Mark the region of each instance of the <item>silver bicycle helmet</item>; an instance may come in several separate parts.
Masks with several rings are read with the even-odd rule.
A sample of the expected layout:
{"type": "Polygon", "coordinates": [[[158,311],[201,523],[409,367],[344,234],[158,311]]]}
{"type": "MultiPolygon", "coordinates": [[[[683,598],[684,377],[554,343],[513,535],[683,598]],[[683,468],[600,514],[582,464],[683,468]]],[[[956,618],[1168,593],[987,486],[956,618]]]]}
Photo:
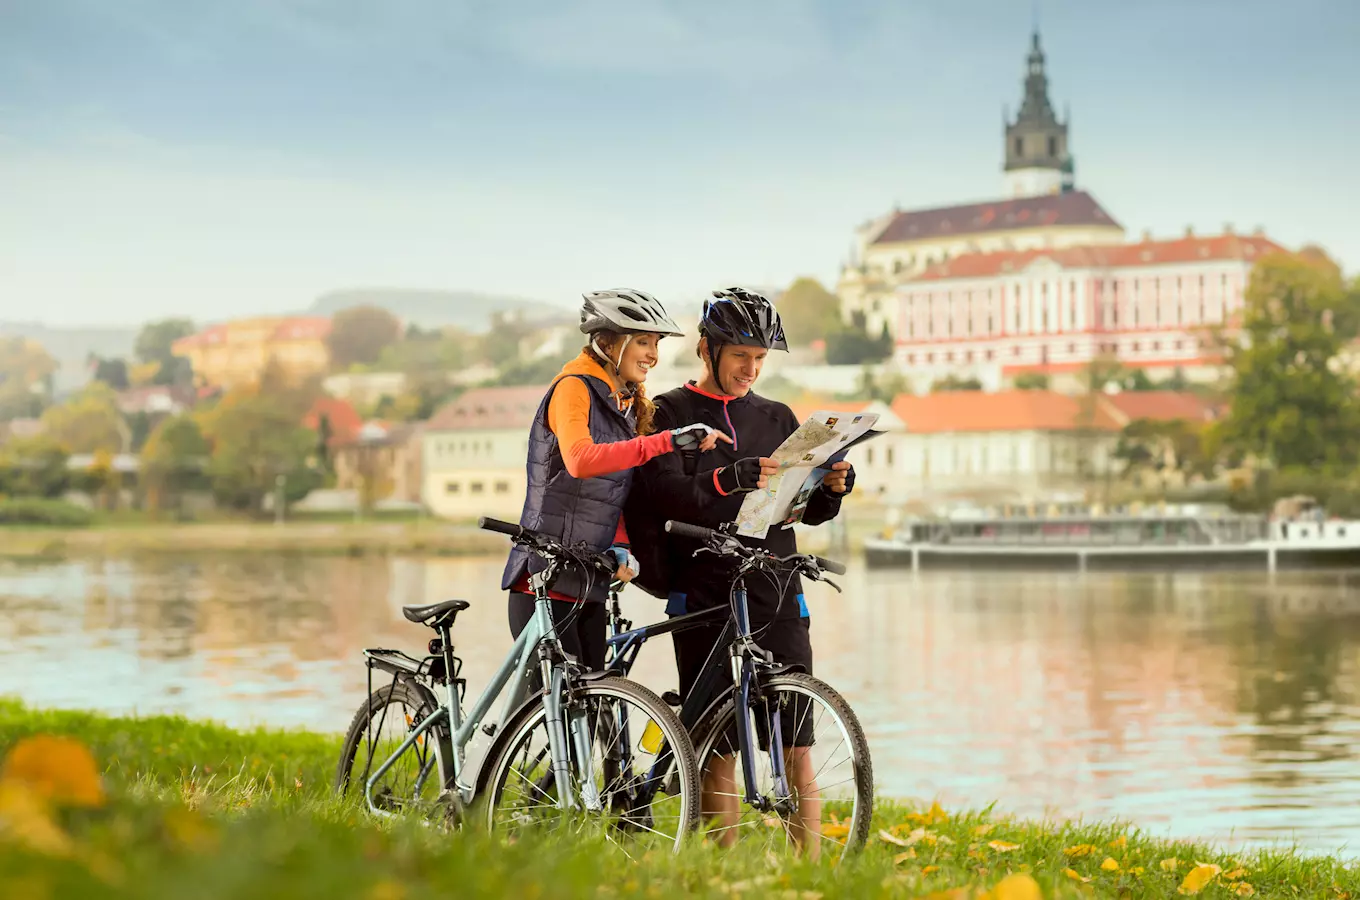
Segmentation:
{"type": "Polygon", "coordinates": [[[645,292],[629,289],[614,289],[590,292],[583,295],[584,301],[581,312],[580,329],[583,334],[594,334],[604,330],[624,334],[651,333],[674,336],[684,336],[678,326],[658,300],[645,292]]]}

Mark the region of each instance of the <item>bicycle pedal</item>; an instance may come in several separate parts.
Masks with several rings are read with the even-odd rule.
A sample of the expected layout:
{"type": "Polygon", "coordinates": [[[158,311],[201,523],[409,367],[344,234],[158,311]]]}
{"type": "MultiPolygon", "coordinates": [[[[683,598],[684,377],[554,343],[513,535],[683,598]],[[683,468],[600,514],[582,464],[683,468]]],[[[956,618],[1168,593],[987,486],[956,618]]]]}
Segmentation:
{"type": "Polygon", "coordinates": [[[683,705],[682,700],[677,691],[664,691],[660,698],[671,707],[679,708],[683,705]]]}

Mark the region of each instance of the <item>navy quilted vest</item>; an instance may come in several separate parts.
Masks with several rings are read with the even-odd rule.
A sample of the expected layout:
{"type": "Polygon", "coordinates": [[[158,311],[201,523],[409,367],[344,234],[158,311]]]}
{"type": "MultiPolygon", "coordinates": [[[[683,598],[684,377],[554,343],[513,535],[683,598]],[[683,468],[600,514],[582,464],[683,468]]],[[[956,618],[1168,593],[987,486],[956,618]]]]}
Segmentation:
{"type": "MultiPolygon", "coordinates": [[[[599,552],[611,547],[633,478],[633,469],[585,479],[574,478],[567,472],[555,433],[548,428],[548,409],[554,391],[551,387],[541,402],[531,427],[527,458],[527,492],[519,525],[559,537],[568,543],[584,542],[599,552]]],[[[596,444],[627,440],[636,436],[634,411],[621,412],[612,398],[610,386],[599,378],[583,375],[567,375],[582,379],[590,390],[591,404],[589,430],[596,444]]],[[[552,588],[556,592],[590,601],[603,601],[607,596],[608,578],[595,574],[588,596],[582,596],[586,584],[579,571],[572,569],[561,574],[552,588]]],[[[502,579],[502,589],[509,590],[526,572],[537,573],[546,567],[542,559],[515,545],[509,556],[502,579]]]]}

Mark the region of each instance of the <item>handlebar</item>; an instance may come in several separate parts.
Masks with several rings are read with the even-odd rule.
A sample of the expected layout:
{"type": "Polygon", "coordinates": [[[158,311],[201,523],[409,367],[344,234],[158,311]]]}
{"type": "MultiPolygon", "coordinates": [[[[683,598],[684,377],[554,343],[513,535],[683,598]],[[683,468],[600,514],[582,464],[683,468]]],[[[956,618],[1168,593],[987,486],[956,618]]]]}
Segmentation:
{"type": "Polygon", "coordinates": [[[515,538],[520,538],[525,530],[519,525],[484,516],[478,519],[478,528],[506,535],[515,538]]]}
{"type": "Polygon", "coordinates": [[[672,520],[668,520],[665,524],[665,530],[669,533],[677,536],[706,542],[710,542],[719,537],[719,533],[711,529],[672,520]]]}
{"type": "Polygon", "coordinates": [[[490,517],[482,516],[477,523],[479,528],[509,536],[514,542],[522,545],[537,555],[547,557],[560,557],[584,566],[592,566],[608,575],[613,575],[617,567],[613,557],[605,553],[595,553],[584,546],[568,547],[560,538],[515,524],[490,517]]]}
{"type": "MultiPolygon", "coordinates": [[[[731,554],[755,560],[762,551],[747,547],[732,537],[708,528],[667,519],[665,530],[670,534],[703,542],[715,550],[719,544],[731,554]]],[[[764,552],[765,556],[782,563],[795,565],[814,577],[820,574],[818,570],[837,575],[846,575],[847,567],[842,563],[818,556],[797,554],[780,558],[764,552]],[[809,570],[809,564],[815,566],[816,570],[809,570]]]]}

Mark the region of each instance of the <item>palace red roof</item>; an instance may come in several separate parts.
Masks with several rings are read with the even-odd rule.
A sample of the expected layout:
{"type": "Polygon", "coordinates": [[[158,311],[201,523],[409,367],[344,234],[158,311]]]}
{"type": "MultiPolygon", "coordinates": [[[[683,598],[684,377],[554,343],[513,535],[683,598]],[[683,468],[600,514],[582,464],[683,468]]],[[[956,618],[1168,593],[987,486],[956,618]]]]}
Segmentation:
{"type": "Polygon", "coordinates": [[[1120,228],[1119,223],[1086,191],[1066,192],[957,206],[899,212],[875,240],[875,244],[936,240],[953,236],[1056,226],[1105,226],[1120,228]]]}
{"type": "Polygon", "coordinates": [[[1170,421],[1180,419],[1188,421],[1205,421],[1214,418],[1214,409],[1206,400],[1192,393],[1173,391],[1123,391],[1118,393],[1105,395],[1103,399],[1115,410],[1116,416],[1131,421],[1142,419],[1157,421],[1170,421]]]}
{"type": "Polygon", "coordinates": [[[428,432],[454,430],[483,429],[528,429],[547,390],[547,385],[540,386],[492,387],[472,389],[439,409],[430,420],[426,428],[428,432]]]}
{"type": "Polygon", "coordinates": [[[1130,244],[1095,245],[1064,248],[967,254],[930,266],[912,281],[923,281],[987,278],[1022,270],[1039,258],[1049,259],[1064,268],[1121,268],[1212,261],[1236,260],[1250,262],[1272,253],[1285,252],[1285,248],[1262,235],[1244,236],[1225,234],[1216,236],[1190,237],[1164,241],[1147,241],[1130,244]]]}

